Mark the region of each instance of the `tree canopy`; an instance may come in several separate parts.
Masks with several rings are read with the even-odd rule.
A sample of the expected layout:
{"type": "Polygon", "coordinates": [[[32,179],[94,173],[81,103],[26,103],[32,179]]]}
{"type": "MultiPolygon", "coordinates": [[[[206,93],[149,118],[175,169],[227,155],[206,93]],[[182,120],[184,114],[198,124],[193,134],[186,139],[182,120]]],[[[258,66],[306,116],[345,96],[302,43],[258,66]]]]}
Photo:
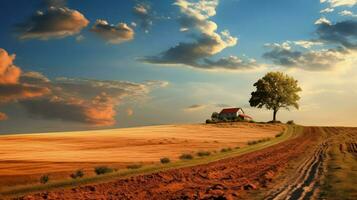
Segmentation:
{"type": "Polygon", "coordinates": [[[293,107],[297,109],[299,108],[298,102],[300,99],[300,97],[297,93],[303,90],[298,86],[298,81],[291,77],[281,72],[269,72],[262,78],[257,81],[254,85],[256,87],[256,91],[252,92],[250,100],[249,99],[250,106],[260,108],[264,107],[270,110],[273,110],[273,121],[276,121],[276,115],[278,111],[282,108],[289,110],[289,107],[293,107]]]}

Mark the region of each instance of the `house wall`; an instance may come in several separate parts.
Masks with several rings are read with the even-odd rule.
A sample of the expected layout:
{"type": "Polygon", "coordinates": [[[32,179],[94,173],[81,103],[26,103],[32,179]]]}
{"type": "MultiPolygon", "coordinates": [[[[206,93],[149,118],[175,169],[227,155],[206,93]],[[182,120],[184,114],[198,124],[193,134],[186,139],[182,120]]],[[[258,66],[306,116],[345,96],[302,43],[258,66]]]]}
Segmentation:
{"type": "Polygon", "coordinates": [[[226,119],[229,120],[234,119],[238,116],[234,113],[222,113],[224,114],[219,114],[219,119],[221,120],[226,119]]]}

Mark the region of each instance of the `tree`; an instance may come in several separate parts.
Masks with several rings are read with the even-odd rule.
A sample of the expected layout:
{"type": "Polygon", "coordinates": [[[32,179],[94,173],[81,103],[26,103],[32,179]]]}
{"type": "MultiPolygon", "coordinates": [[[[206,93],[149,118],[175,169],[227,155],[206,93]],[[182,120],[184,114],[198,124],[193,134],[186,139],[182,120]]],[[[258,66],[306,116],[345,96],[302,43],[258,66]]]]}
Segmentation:
{"type": "Polygon", "coordinates": [[[298,102],[301,97],[297,93],[303,90],[298,86],[298,81],[291,77],[281,72],[269,72],[262,78],[257,81],[254,85],[256,87],[256,91],[252,92],[250,100],[249,99],[250,106],[260,108],[264,107],[270,110],[273,110],[273,121],[276,121],[276,116],[278,111],[282,108],[289,110],[289,107],[295,107],[297,110],[299,107],[298,102]]]}
{"type": "Polygon", "coordinates": [[[211,116],[211,120],[213,121],[217,121],[219,117],[219,113],[217,112],[213,112],[211,116]]]}

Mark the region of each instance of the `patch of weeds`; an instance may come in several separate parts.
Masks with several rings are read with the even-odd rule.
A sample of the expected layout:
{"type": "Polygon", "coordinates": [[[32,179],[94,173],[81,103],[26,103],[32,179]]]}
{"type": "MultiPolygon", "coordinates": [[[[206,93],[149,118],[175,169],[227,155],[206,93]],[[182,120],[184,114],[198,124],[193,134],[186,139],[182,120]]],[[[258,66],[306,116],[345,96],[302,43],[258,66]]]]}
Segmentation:
{"type": "Polygon", "coordinates": [[[224,148],[220,150],[222,151],[220,152],[228,152],[233,150],[230,148],[224,148]]]}
{"type": "Polygon", "coordinates": [[[171,161],[168,157],[164,157],[160,159],[160,161],[162,164],[166,164],[171,162],[171,161]]]}
{"type": "Polygon", "coordinates": [[[185,153],[186,154],[182,154],[179,158],[179,159],[184,160],[192,160],[193,159],[193,155],[185,153]]]}
{"type": "Polygon", "coordinates": [[[247,144],[249,145],[253,145],[261,143],[266,142],[271,140],[271,138],[265,138],[261,139],[252,141],[248,141],[247,144]]]}
{"type": "Polygon", "coordinates": [[[48,183],[50,179],[49,180],[49,175],[42,175],[40,178],[40,183],[42,184],[44,184],[48,183]]]}
{"type": "Polygon", "coordinates": [[[95,167],[94,172],[98,175],[106,174],[108,173],[112,173],[114,170],[113,169],[106,166],[98,166],[100,167],[95,167]]]}
{"type": "Polygon", "coordinates": [[[211,152],[207,151],[199,151],[198,153],[197,151],[197,156],[202,157],[206,156],[210,156],[211,154],[211,152]]]}
{"type": "Polygon", "coordinates": [[[142,167],[142,165],[140,164],[130,164],[132,165],[128,165],[127,168],[128,169],[138,169],[142,167]]]}
{"type": "Polygon", "coordinates": [[[282,136],[283,134],[283,132],[280,133],[275,135],[276,138],[278,138],[282,136]]]}
{"type": "Polygon", "coordinates": [[[69,176],[73,179],[81,178],[85,175],[84,174],[83,170],[80,169],[76,171],[69,176]]]}

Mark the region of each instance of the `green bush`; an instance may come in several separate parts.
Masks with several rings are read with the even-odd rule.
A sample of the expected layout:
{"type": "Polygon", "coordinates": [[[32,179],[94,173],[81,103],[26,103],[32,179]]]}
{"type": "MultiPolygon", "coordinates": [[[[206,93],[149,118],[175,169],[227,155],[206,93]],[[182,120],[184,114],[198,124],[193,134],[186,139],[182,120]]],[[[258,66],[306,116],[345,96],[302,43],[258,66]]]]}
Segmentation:
{"type": "Polygon", "coordinates": [[[45,184],[49,182],[49,175],[44,175],[40,177],[40,183],[45,184]]]}
{"type": "Polygon", "coordinates": [[[85,175],[84,174],[83,170],[78,170],[76,171],[69,176],[74,179],[81,178],[85,175]]]}
{"type": "Polygon", "coordinates": [[[190,154],[182,154],[179,158],[179,159],[184,160],[192,160],[193,158],[194,157],[190,154]]]}
{"type": "Polygon", "coordinates": [[[132,165],[128,165],[127,168],[128,169],[138,169],[142,167],[142,165],[140,164],[130,164],[132,165]]]}
{"type": "Polygon", "coordinates": [[[166,164],[171,162],[171,160],[167,157],[163,157],[165,158],[161,158],[160,161],[162,164],[166,164]]]}
{"type": "Polygon", "coordinates": [[[197,156],[202,157],[206,156],[210,156],[211,154],[211,152],[207,151],[199,151],[198,153],[197,151],[197,156]]]}
{"type": "Polygon", "coordinates": [[[283,132],[280,133],[275,135],[276,138],[281,137],[283,134],[283,132]]]}
{"type": "Polygon", "coordinates": [[[271,140],[271,138],[264,138],[262,139],[261,139],[253,141],[248,141],[247,144],[250,145],[254,145],[260,143],[266,142],[271,140]]]}
{"type": "Polygon", "coordinates": [[[220,150],[222,151],[220,152],[228,152],[233,150],[230,148],[224,148],[220,150]]]}
{"type": "Polygon", "coordinates": [[[114,170],[113,169],[106,166],[98,166],[100,167],[95,167],[94,172],[98,175],[106,174],[108,173],[112,173],[114,170]]]}

